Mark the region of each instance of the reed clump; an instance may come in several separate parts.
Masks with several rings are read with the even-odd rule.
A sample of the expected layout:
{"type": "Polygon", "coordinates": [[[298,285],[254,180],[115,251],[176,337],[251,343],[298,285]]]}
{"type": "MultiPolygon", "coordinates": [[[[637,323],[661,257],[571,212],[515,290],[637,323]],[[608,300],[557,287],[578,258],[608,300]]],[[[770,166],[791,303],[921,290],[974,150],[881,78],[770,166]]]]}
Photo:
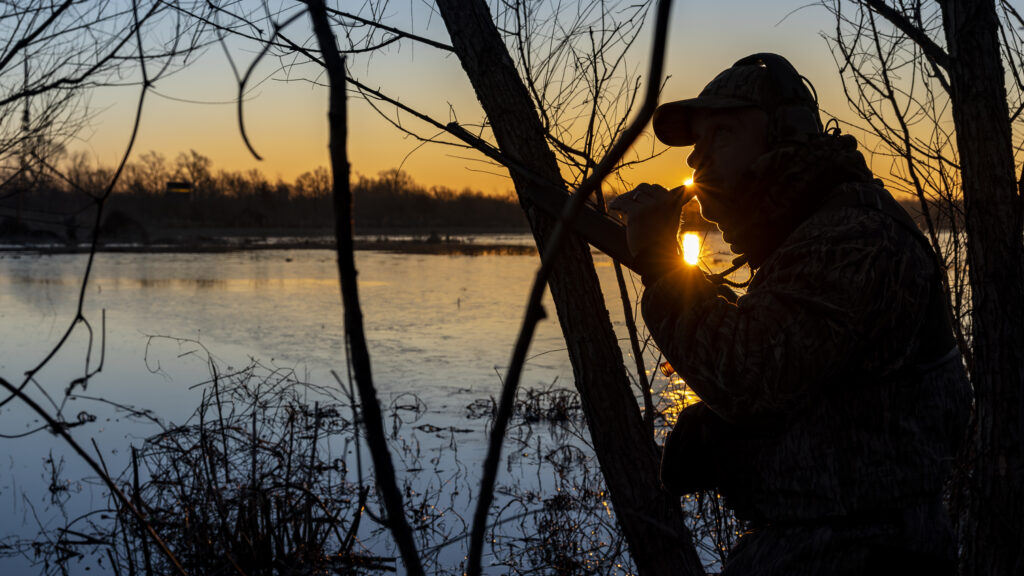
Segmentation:
{"type": "MultiPolygon", "coordinates": [[[[545,423],[551,425],[569,424],[582,422],[583,413],[579,395],[576,391],[556,386],[557,381],[543,388],[527,388],[517,391],[513,413],[519,424],[545,423]]],[[[493,418],[498,407],[494,396],[486,399],[479,399],[466,406],[466,417],[470,419],[493,418]]]]}
{"type": "MultiPolygon", "coordinates": [[[[270,369],[256,363],[224,374],[211,362],[211,372],[196,410],[183,425],[167,426],[132,449],[130,463],[116,480],[190,574],[380,574],[400,571],[372,477],[363,473],[359,415],[354,398],[299,380],[292,371],[270,369]]],[[[489,526],[485,565],[504,574],[579,576],[632,573],[633,567],[587,433],[578,392],[552,385],[520,391],[507,441],[506,455],[489,526]]],[[[481,432],[472,420],[493,418],[494,399],[480,399],[467,406],[464,423],[475,428],[435,423],[427,406],[414,394],[395,395],[384,409],[406,503],[405,513],[431,575],[461,572],[468,530],[465,516],[477,488],[476,461],[464,462],[459,451],[460,439],[481,432]]],[[[113,574],[145,575],[174,573],[166,558],[157,552],[145,525],[111,499],[106,507],[72,518],[57,529],[42,530],[37,538],[0,545],[0,555],[32,554],[46,574],[76,573],[89,562],[113,574]]],[[[715,494],[701,494],[682,502],[706,563],[713,567],[736,535],[738,527],[715,494]]],[[[57,467],[51,467],[52,486],[65,486],[57,467]]],[[[61,489],[58,504],[73,496],[61,489]]]]}
{"type": "MultiPolygon", "coordinates": [[[[251,575],[361,573],[395,570],[394,558],[376,555],[362,548],[357,537],[371,486],[351,481],[345,454],[354,445],[356,429],[348,409],[330,391],[297,381],[291,371],[264,371],[256,364],[226,377],[215,374],[190,421],[147,439],[133,454],[129,477],[132,497],[144,511],[148,521],[164,538],[190,574],[242,574],[251,575]],[[321,399],[308,404],[310,394],[321,399]]],[[[160,574],[171,573],[153,550],[142,525],[119,510],[111,533],[106,536],[111,562],[129,574],[160,574]]]]}

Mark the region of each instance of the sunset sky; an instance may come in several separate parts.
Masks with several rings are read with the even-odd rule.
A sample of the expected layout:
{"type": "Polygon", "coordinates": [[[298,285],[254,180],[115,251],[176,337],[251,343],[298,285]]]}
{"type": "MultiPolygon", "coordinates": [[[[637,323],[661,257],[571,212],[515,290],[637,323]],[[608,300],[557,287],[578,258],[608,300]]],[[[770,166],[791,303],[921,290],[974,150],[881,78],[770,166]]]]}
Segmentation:
{"type": "MultiPolygon", "coordinates": [[[[212,46],[186,69],[160,81],[148,97],[135,154],[156,150],[172,160],[179,152],[194,149],[212,159],[215,169],[246,170],[259,167],[270,179],[290,180],[327,162],[326,90],[302,81],[286,81],[281,72],[251,89],[245,107],[250,140],[265,160],[258,162],[247,152],[238,131],[235,110],[237,86],[223,51],[212,46]]],[[[831,54],[821,34],[835,26],[826,9],[800,0],[766,2],[750,0],[710,0],[698,3],[677,1],[673,8],[667,68],[670,77],[663,92],[663,101],[691,97],[718,72],[749,53],[767,51],[783,54],[814,83],[827,115],[850,116],[831,54]]],[[[511,181],[483,163],[477,153],[429,144],[422,146],[379,118],[366,103],[350,98],[349,154],[354,173],[372,176],[383,170],[400,167],[421,184],[475,189],[502,194],[511,189],[511,181]]],[[[445,122],[451,119],[449,105],[461,123],[478,124],[483,116],[456,57],[406,41],[369,61],[357,58],[350,61],[354,76],[445,122]]],[[[105,165],[114,164],[125,147],[138,94],[138,88],[106,88],[93,93],[90,105],[100,111],[92,128],[74,148],[86,149],[105,165]]],[[[690,175],[683,162],[687,150],[673,150],[625,175],[633,183],[648,181],[676,185],[690,175]]],[[[395,3],[393,24],[409,27],[424,35],[449,43],[440,18],[421,11],[421,6],[395,3]]],[[[254,56],[252,47],[239,46],[233,51],[238,65],[246,67],[254,56]]],[[[635,52],[645,73],[650,39],[645,33],[635,52]]],[[[431,136],[435,130],[410,117],[407,126],[431,136]]],[[[650,149],[652,136],[649,129],[638,145],[650,149]]],[[[262,67],[264,78],[278,65],[273,60],[262,67]]],[[[297,72],[308,77],[316,71],[309,65],[297,72]]],[[[296,24],[296,36],[302,36],[303,22],[296,24]]]]}

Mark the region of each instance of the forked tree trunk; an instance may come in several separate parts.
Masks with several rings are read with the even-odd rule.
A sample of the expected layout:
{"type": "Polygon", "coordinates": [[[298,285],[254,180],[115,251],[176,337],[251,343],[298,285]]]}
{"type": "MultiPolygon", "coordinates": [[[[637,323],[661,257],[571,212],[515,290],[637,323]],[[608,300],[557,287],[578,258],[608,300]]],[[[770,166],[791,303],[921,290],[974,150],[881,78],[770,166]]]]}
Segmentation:
{"type": "Polygon", "coordinates": [[[1011,128],[999,46],[996,8],[993,0],[943,0],[941,5],[949,57],[952,106],[961,165],[966,217],[968,262],[972,295],[973,381],[976,398],[977,428],[973,448],[974,463],[968,517],[961,525],[962,573],[969,576],[1007,576],[1024,574],[1024,296],[1024,242],[1022,238],[1021,203],[1015,179],[1011,128]]]}
{"type": "MultiPolygon", "coordinates": [[[[670,575],[703,574],[692,540],[684,524],[678,500],[661,490],[658,474],[659,451],[644,427],[604,301],[588,245],[576,236],[567,239],[549,283],[592,439],[619,523],[641,575],[670,575]]],[[[538,115],[493,22],[485,0],[437,0],[437,4],[457,54],[486,113],[500,149],[549,182],[564,187],[554,155],[548,147],[538,115]]],[[[520,198],[541,252],[554,222],[529,205],[520,191],[520,198]]],[[[530,185],[529,180],[511,173],[517,192],[530,185]]]]}

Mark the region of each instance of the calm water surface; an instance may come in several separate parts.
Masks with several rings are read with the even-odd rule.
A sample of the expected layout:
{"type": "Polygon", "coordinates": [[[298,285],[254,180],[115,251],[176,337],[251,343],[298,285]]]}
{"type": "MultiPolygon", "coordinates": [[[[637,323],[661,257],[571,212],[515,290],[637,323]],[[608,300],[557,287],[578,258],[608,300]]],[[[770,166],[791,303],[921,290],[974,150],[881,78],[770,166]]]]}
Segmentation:
{"type": "MultiPolygon", "coordinates": [[[[79,393],[151,410],[167,423],[183,422],[196,407],[201,393],[192,386],[208,377],[207,353],[223,368],[244,366],[254,359],[268,366],[296,370],[305,380],[322,385],[332,384],[331,369],[345,375],[341,306],[334,252],[266,250],[220,254],[99,254],[85,293],[84,313],[94,330],[91,354],[88,331],[81,323],[52,362],[39,372],[28,389],[37,400],[60,405],[69,419],[84,410],[98,419],[74,431],[81,443],[94,439],[112,469],[120,470],[129,447],[159,429],[125,418],[123,412],[92,400],[64,397],[68,383],[103,358],[103,370],[79,393]]],[[[498,393],[538,261],[537,256],[457,256],[358,252],[360,294],[376,384],[384,405],[403,393],[414,392],[430,409],[423,419],[437,426],[464,425],[467,404],[498,393]]],[[[85,256],[0,253],[0,377],[21,383],[25,372],[39,364],[67,329],[73,317],[86,261],[85,256]]],[[[6,456],[0,464],[0,534],[33,534],[40,524],[60,522],[60,513],[50,502],[47,458],[63,459],[63,475],[83,510],[104,500],[83,478],[90,476],[76,457],[45,431],[22,438],[0,438],[6,456]]],[[[556,383],[571,388],[572,374],[556,320],[541,322],[522,381],[524,387],[544,388],[556,383]]],[[[627,338],[612,263],[601,254],[595,256],[611,317],[620,338],[627,338]]],[[[17,437],[41,424],[16,400],[0,409],[0,434],[17,437]]],[[[462,458],[476,467],[485,444],[482,432],[471,436],[462,458]]],[[[24,569],[27,559],[0,562],[1,573],[24,569]]]]}

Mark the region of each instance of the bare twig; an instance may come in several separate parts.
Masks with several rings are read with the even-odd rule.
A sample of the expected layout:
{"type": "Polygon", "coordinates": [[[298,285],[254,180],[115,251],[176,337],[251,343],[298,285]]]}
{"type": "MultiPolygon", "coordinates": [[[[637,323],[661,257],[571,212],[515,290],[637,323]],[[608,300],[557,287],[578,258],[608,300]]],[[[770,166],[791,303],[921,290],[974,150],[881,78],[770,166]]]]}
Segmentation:
{"type": "Polygon", "coordinates": [[[364,18],[352,13],[342,11],[328,7],[324,7],[328,13],[338,17],[351,20],[389,32],[396,35],[396,38],[408,38],[441,50],[449,52],[453,51],[452,47],[450,46],[410,32],[401,30],[384,24],[380,22],[364,18]]]}
{"type": "Polygon", "coordinates": [[[352,213],[352,198],[349,186],[349,167],[346,143],[347,122],[346,101],[346,75],[344,59],[338,51],[335,37],[328,21],[326,9],[322,0],[309,0],[307,4],[330,82],[329,92],[330,150],[333,178],[336,247],[347,344],[361,401],[363,420],[367,435],[367,441],[388,515],[388,524],[398,546],[407,572],[413,576],[425,574],[406,518],[402,494],[397,485],[394,468],[387,445],[380,408],[372,378],[370,359],[363,326],[354,259],[352,213]]]}
{"type": "MultiPolygon", "coordinates": [[[[140,93],[131,134],[124,153],[108,184],[99,197],[94,198],[97,207],[89,253],[78,296],[75,316],[62,336],[46,356],[33,368],[27,372],[18,390],[23,390],[39,371],[49,363],[65,344],[77,325],[85,320],[83,311],[86,291],[94,262],[99,241],[100,228],[105,202],[112,192],[121,175],[133,148],[140,125],[145,97],[150,88],[148,77],[145,74],[145,55],[140,49],[139,59],[146,79],[140,93]]],[[[130,32],[121,43],[133,38],[141,44],[141,24],[155,12],[156,5],[142,18],[136,17],[130,32]]],[[[15,395],[10,395],[0,401],[0,408],[11,401],[15,395]]]]}
{"type": "Polygon", "coordinates": [[[183,575],[187,574],[177,559],[154,529],[143,514],[123,492],[95,459],[67,432],[65,423],[56,420],[41,406],[19,389],[4,379],[0,377],[0,386],[7,390],[14,397],[24,402],[36,413],[46,421],[48,428],[55,434],[62,437],[65,441],[100,477],[111,492],[123,506],[129,510],[146,529],[168,560],[175,568],[178,573],[183,575]]]}
{"type": "Polygon", "coordinates": [[[268,53],[274,41],[280,34],[281,30],[305,14],[304,10],[292,15],[282,23],[273,22],[273,32],[269,40],[265,42],[257,56],[250,65],[239,82],[237,105],[237,114],[240,133],[247,148],[255,159],[259,160],[263,159],[254,149],[247,134],[245,129],[244,114],[243,109],[245,88],[248,81],[258,64],[268,53]]]}
{"type": "Polygon", "coordinates": [[[587,197],[596,190],[649,121],[656,105],[661,81],[669,13],[672,0],[660,0],[658,4],[648,84],[643,104],[637,115],[587,179],[583,182],[566,205],[562,216],[552,232],[542,258],[542,263],[534,280],[520,331],[503,387],[491,435],[483,472],[480,492],[473,521],[467,572],[471,576],[479,576],[488,514],[493,497],[501,449],[529,345],[537,325],[545,316],[541,301],[553,263],[559,250],[566,226],[582,208],[587,197]]]}
{"type": "Polygon", "coordinates": [[[918,44],[929,58],[943,68],[948,68],[948,61],[949,55],[920,29],[907,19],[898,11],[887,5],[884,0],[864,0],[873,10],[882,16],[918,44]]]}

